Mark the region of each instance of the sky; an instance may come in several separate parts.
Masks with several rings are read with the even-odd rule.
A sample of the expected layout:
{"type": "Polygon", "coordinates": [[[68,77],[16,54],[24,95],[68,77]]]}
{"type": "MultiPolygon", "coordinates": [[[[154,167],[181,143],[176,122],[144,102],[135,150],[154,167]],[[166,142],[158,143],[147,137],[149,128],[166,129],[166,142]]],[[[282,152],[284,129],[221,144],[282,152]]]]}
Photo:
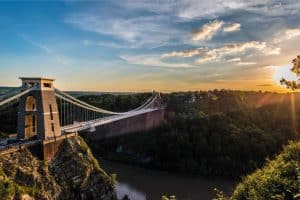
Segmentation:
{"type": "Polygon", "coordinates": [[[55,78],[56,87],[65,90],[111,91],[147,91],[156,90],[166,92],[176,91],[220,89],[285,91],[278,83],[281,77],[296,79],[289,71],[292,65],[291,60],[300,54],[299,50],[300,36],[300,1],[296,0],[273,1],[269,0],[230,0],[123,0],[75,1],[0,1],[0,85],[13,86],[21,84],[18,77],[23,76],[35,77],[39,76],[55,78]]]}

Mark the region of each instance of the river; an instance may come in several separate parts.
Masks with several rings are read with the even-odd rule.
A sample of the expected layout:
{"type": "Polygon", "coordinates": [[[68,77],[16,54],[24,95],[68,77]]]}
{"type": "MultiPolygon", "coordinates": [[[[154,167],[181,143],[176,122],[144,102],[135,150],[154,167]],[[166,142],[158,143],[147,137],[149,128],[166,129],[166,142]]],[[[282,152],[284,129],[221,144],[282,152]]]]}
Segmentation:
{"type": "Polygon", "coordinates": [[[117,174],[117,181],[118,179],[116,190],[118,199],[120,199],[126,195],[132,200],[160,200],[162,195],[175,195],[178,200],[205,200],[212,199],[215,195],[214,188],[218,188],[226,193],[231,193],[236,182],[233,180],[217,177],[206,177],[182,174],[170,173],[165,171],[161,171],[142,168],[135,166],[105,160],[101,160],[102,166],[107,173],[113,173],[117,174]]]}

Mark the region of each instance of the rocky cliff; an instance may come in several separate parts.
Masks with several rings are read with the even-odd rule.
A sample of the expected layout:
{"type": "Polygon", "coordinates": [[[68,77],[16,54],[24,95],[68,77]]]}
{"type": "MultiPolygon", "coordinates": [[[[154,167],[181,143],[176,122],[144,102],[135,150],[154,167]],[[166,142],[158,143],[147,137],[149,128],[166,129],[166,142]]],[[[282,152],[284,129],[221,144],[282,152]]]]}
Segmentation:
{"type": "Polygon", "coordinates": [[[115,200],[116,196],[114,190],[114,177],[108,176],[101,168],[98,162],[93,156],[90,150],[84,141],[79,137],[75,137],[70,139],[65,140],[60,152],[58,154],[52,161],[46,162],[38,159],[31,154],[29,150],[25,149],[20,152],[0,157],[0,199],[22,199],[27,200],[32,199],[45,200],[86,199],[91,200],[95,199],[106,200],[115,200]]]}

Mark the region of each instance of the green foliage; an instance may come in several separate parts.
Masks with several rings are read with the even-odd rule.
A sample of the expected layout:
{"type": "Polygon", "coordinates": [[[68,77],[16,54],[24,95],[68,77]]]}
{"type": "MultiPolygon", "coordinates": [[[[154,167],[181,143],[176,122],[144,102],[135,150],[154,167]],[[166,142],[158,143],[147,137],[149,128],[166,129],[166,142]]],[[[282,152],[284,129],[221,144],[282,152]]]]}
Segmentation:
{"type": "Polygon", "coordinates": [[[283,152],[277,156],[274,160],[267,162],[263,168],[258,170],[252,174],[244,178],[244,179],[236,188],[231,198],[232,200],[259,199],[292,199],[297,196],[300,192],[300,142],[293,142],[286,146],[283,152]]]}
{"type": "Polygon", "coordinates": [[[0,157],[0,200],[12,199],[17,200],[22,199],[23,194],[36,199],[95,199],[100,196],[113,196],[113,189],[116,179],[116,175],[108,176],[100,166],[97,160],[95,159],[86,143],[79,137],[65,139],[57,156],[48,163],[33,156],[27,148],[23,149],[22,151],[0,157]]]}
{"type": "Polygon", "coordinates": [[[104,94],[100,96],[92,95],[84,96],[80,96],[82,97],[78,98],[93,105],[97,107],[99,107],[118,112],[127,111],[136,108],[141,105],[141,103],[147,100],[151,95],[150,93],[140,93],[138,94],[118,95],[108,94],[104,94]]]}
{"type": "Polygon", "coordinates": [[[13,182],[8,180],[2,180],[0,183],[0,194],[2,198],[3,196],[3,199],[9,199],[9,197],[14,196],[16,193],[17,188],[13,182]]]}
{"type": "Polygon", "coordinates": [[[7,137],[8,135],[8,133],[16,133],[17,129],[17,113],[18,103],[13,103],[11,104],[10,104],[0,107],[0,137],[7,137]]]}
{"type": "Polygon", "coordinates": [[[83,153],[87,153],[86,154],[90,152],[90,150],[88,146],[84,140],[80,137],[76,138],[78,139],[81,149],[80,149],[83,153]]]}
{"type": "MultiPolygon", "coordinates": [[[[254,170],[265,162],[265,157],[271,157],[280,151],[283,145],[290,141],[298,138],[299,122],[292,116],[300,116],[300,104],[295,104],[292,110],[291,97],[298,103],[300,99],[300,94],[280,94],[268,92],[249,92],[222,90],[213,90],[215,91],[181,92],[162,95],[164,101],[168,106],[166,110],[166,123],[156,129],[145,132],[106,140],[94,145],[92,141],[88,142],[93,146],[93,151],[106,158],[121,160],[156,168],[195,173],[206,175],[224,175],[234,177],[254,170]],[[122,152],[115,151],[122,146],[122,152]]],[[[79,98],[96,106],[116,111],[126,111],[137,107],[149,97],[150,93],[139,94],[119,95],[83,96],[79,98]]],[[[17,105],[14,105],[15,113],[5,109],[0,111],[0,130],[11,132],[15,131],[17,105]]],[[[89,148],[82,143],[82,154],[89,152],[89,148]]],[[[66,152],[66,156],[72,157],[74,152],[66,152]]]]}
{"type": "Polygon", "coordinates": [[[216,198],[212,199],[215,200],[227,200],[228,198],[228,196],[227,198],[223,191],[219,190],[216,188],[214,190],[216,194],[216,198]]]}
{"type": "Polygon", "coordinates": [[[127,158],[128,161],[164,169],[197,173],[208,175],[225,175],[235,177],[253,170],[264,163],[266,156],[272,155],[280,150],[282,144],[286,143],[290,135],[279,135],[279,137],[274,138],[277,134],[271,134],[263,130],[252,124],[248,124],[244,127],[240,125],[246,122],[235,122],[227,115],[217,113],[207,117],[199,115],[195,116],[190,116],[183,114],[179,115],[173,120],[156,129],[147,132],[134,134],[111,139],[107,139],[96,145],[96,151],[107,158],[112,158],[119,159],[115,155],[119,155],[120,159],[127,158]],[[120,145],[123,147],[123,152],[115,152],[120,145]]]}
{"type": "MultiPolygon", "coordinates": [[[[164,94],[163,99],[167,103],[166,122],[161,127],[145,132],[138,133],[105,140],[93,145],[93,141],[88,141],[95,153],[108,159],[119,160],[155,168],[203,174],[204,175],[224,175],[234,177],[248,173],[263,165],[266,157],[271,157],[280,151],[283,145],[298,137],[297,130],[299,130],[298,124],[293,123],[292,112],[294,112],[296,116],[300,116],[300,105],[295,105],[294,110],[291,110],[291,99],[292,95],[271,93],[217,90],[209,92],[191,92],[164,94]],[[218,98],[211,98],[212,95],[218,98]]],[[[294,94],[295,101],[300,100],[300,95],[294,94]]]]}
{"type": "MultiPolygon", "coordinates": [[[[110,186],[115,187],[116,183],[116,174],[112,174],[111,176],[108,176],[106,172],[102,169],[98,161],[94,156],[91,151],[89,147],[84,140],[80,137],[76,137],[77,141],[78,139],[78,143],[80,146],[80,148],[75,151],[77,151],[83,154],[79,157],[81,157],[81,161],[84,162],[86,162],[87,165],[91,161],[93,165],[99,173],[105,182],[109,184],[110,186]],[[91,159],[89,160],[86,159],[91,159]]],[[[72,145],[72,140],[68,140],[69,145],[72,145]]],[[[71,149],[70,147],[69,149],[71,149]]]]}
{"type": "Polygon", "coordinates": [[[176,200],[176,196],[173,195],[169,196],[163,195],[161,198],[161,200],[176,200]]]}
{"type": "Polygon", "coordinates": [[[7,178],[2,169],[1,170],[0,189],[0,199],[7,200],[5,199],[10,199],[13,197],[14,197],[13,199],[21,199],[23,194],[24,195],[27,194],[38,199],[41,195],[40,191],[36,188],[32,187],[27,187],[19,185],[11,180],[7,178]]]}
{"type": "Polygon", "coordinates": [[[111,181],[113,186],[116,186],[117,182],[117,174],[112,174],[110,175],[111,181]]]}

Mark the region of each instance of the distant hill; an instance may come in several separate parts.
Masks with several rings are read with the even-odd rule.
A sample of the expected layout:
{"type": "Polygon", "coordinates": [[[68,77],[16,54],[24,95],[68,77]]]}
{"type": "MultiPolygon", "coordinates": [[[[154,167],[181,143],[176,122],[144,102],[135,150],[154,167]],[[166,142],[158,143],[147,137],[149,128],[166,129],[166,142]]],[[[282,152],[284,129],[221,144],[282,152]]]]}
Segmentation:
{"type": "MultiPolygon", "coordinates": [[[[97,96],[105,94],[119,95],[123,95],[134,94],[137,92],[108,92],[86,91],[64,91],[71,95],[76,97],[85,96],[97,96]]],[[[11,90],[15,89],[17,87],[12,87],[0,86],[0,95],[4,94],[11,90]]]]}
{"type": "Polygon", "coordinates": [[[134,94],[137,92],[103,92],[99,91],[101,92],[84,91],[65,91],[69,94],[75,97],[88,96],[97,96],[105,94],[118,95],[125,95],[134,94]]]}
{"type": "Polygon", "coordinates": [[[167,94],[162,95],[168,107],[167,109],[172,111],[179,112],[190,112],[190,109],[195,110],[200,110],[206,113],[227,112],[231,112],[237,110],[243,110],[251,108],[258,108],[270,105],[275,105],[276,103],[279,107],[290,108],[295,105],[300,111],[300,104],[295,102],[300,102],[300,93],[278,93],[272,92],[250,91],[223,90],[215,90],[213,91],[208,91],[186,92],[179,92],[167,94]]]}

